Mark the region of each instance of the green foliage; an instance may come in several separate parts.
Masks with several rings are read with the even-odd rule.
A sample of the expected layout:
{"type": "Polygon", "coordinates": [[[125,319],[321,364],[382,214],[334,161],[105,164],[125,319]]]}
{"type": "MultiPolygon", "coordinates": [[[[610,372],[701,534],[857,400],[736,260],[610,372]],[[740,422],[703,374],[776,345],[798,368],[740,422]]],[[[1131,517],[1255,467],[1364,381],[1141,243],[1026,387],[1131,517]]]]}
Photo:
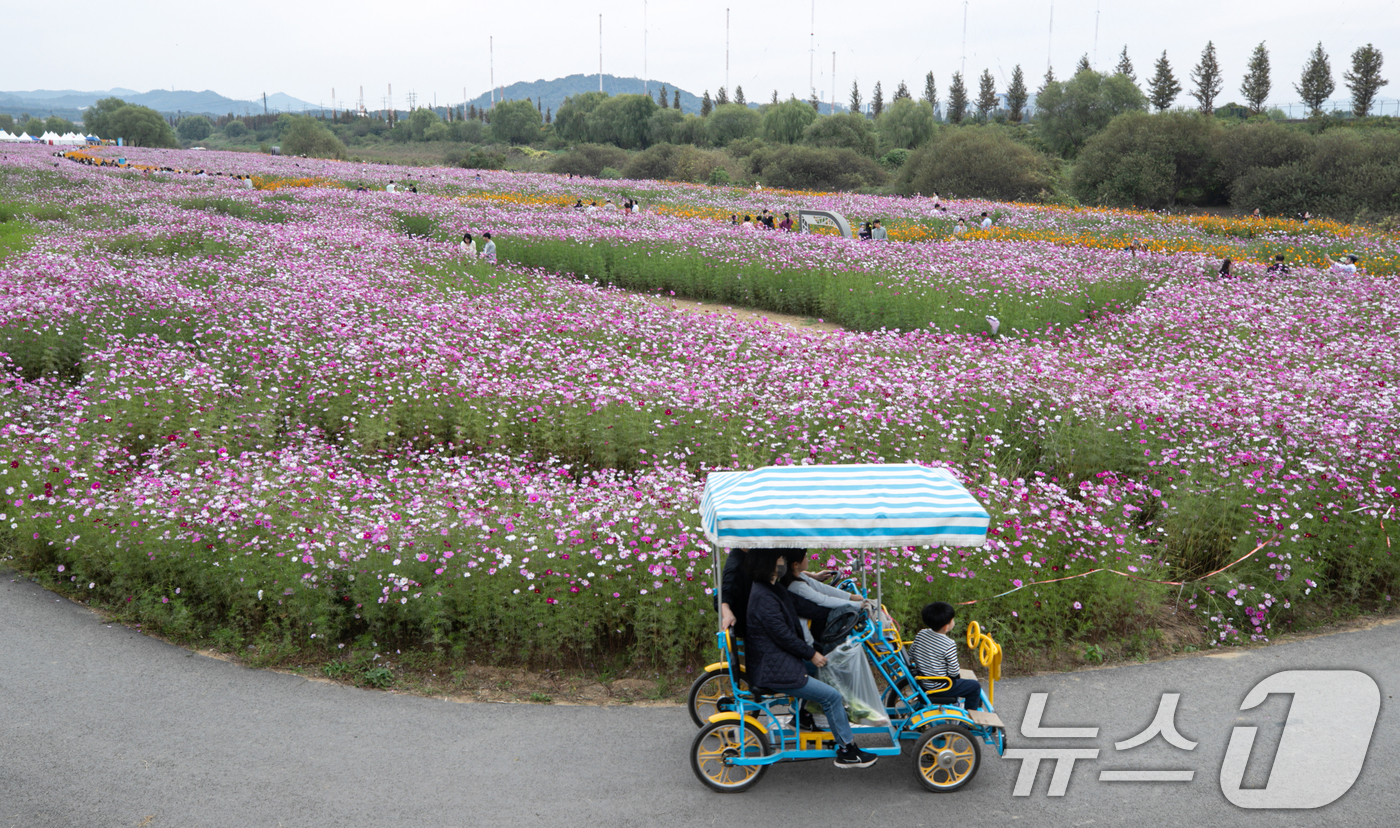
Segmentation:
{"type": "Polygon", "coordinates": [[[649,94],[624,94],[608,98],[599,103],[589,114],[587,118],[589,140],[598,143],[606,143],[626,149],[643,149],[650,144],[650,123],[652,116],[661,111],[649,94]]]}
{"type": "Polygon", "coordinates": [[[49,117],[44,123],[44,130],[55,134],[62,135],[75,131],[75,125],[70,121],[64,118],[54,115],[49,117]]]}
{"type": "Polygon", "coordinates": [[[226,137],[233,139],[237,139],[242,137],[248,133],[247,125],[241,120],[234,119],[223,126],[223,131],[226,137]]]}
{"type": "Polygon", "coordinates": [[[1379,89],[1389,83],[1380,76],[1383,59],[1382,53],[1369,43],[1359,48],[1352,54],[1352,69],[1344,73],[1344,79],[1352,94],[1352,110],[1355,117],[1362,118],[1368,115],[1379,89]]]}
{"type": "Polygon", "coordinates": [[[318,120],[309,116],[289,116],[289,122],[281,138],[281,150],[284,155],[305,155],[309,157],[343,159],[348,155],[345,145],[318,120]]]}
{"type": "Polygon", "coordinates": [[[179,143],[173,131],[162,115],[153,109],[143,106],[125,105],[105,117],[104,128],[108,134],[98,133],[101,138],[123,138],[128,145],[143,147],[155,147],[178,148],[179,143]]]}
{"type": "Polygon", "coordinates": [[[182,140],[198,142],[207,138],[213,131],[213,125],[207,117],[200,115],[195,115],[182,119],[177,128],[177,134],[182,140]]]}
{"type": "Polygon", "coordinates": [[[591,112],[608,97],[606,93],[600,92],[588,92],[566,98],[554,115],[553,127],[560,138],[567,142],[584,142],[589,140],[589,130],[588,117],[591,112]]]}
{"type": "Polygon", "coordinates": [[[880,166],[888,171],[895,172],[899,170],[907,161],[910,154],[910,150],[903,148],[892,149],[879,159],[880,166]]]}
{"type": "Polygon", "coordinates": [[[438,237],[440,233],[439,221],[432,215],[394,212],[393,216],[398,232],[408,236],[426,239],[433,239],[438,237]]]}
{"type": "Polygon", "coordinates": [[[557,173],[589,177],[598,177],[604,168],[609,167],[619,169],[627,165],[628,155],[626,151],[616,147],[592,144],[582,144],[569,151],[555,156],[550,163],[550,171],[557,173]]]}
{"type": "Polygon", "coordinates": [[[1104,131],[1090,138],[1080,153],[1072,179],[1072,191],[1081,202],[1126,207],[1171,207],[1188,189],[1203,193],[1218,188],[1213,175],[1213,157],[1220,128],[1214,120],[1199,115],[1174,112],[1151,115],[1143,112],[1129,112],[1114,118],[1104,131]]]}
{"type": "Polygon", "coordinates": [[[1200,113],[1207,115],[1213,114],[1215,109],[1214,102],[1222,87],[1223,83],[1213,41],[1209,41],[1203,51],[1200,60],[1190,73],[1196,87],[1190,94],[1198,101],[1200,113]]]}
{"type": "Polygon", "coordinates": [[[736,140],[757,136],[761,125],[761,116],[757,111],[741,105],[725,103],[716,107],[706,120],[706,129],[708,140],[715,146],[723,147],[736,140]]]}
{"type": "Polygon", "coordinates": [[[909,98],[904,98],[894,102],[876,122],[882,148],[891,149],[913,149],[927,142],[932,138],[934,130],[934,116],[932,108],[926,101],[915,101],[909,98]]]}
{"type": "Polygon", "coordinates": [[[392,671],[387,668],[381,666],[367,668],[361,674],[361,680],[363,684],[378,689],[386,689],[392,686],[396,680],[392,671]]]}
{"type": "Polygon", "coordinates": [[[1010,137],[1006,127],[992,126],[941,130],[931,142],[913,152],[900,173],[894,189],[901,194],[938,193],[947,198],[983,198],[1013,201],[1030,199],[1054,188],[1054,176],[1049,159],[1010,137]]]}
{"type": "Polygon", "coordinates": [[[106,139],[113,139],[118,136],[111,131],[110,120],[112,115],[118,110],[126,106],[126,102],[116,97],[108,97],[97,101],[94,105],[83,111],[83,120],[86,133],[106,139]]]}
{"type": "Polygon", "coordinates": [[[686,120],[686,116],[676,109],[663,108],[652,115],[648,121],[647,128],[647,144],[652,147],[659,144],[680,143],[689,143],[679,139],[680,125],[686,120]]]}
{"type": "Polygon", "coordinates": [[[1154,74],[1149,84],[1148,98],[1153,106],[1160,112],[1164,111],[1170,107],[1180,93],[1182,88],[1174,74],[1166,54],[1165,49],[1154,65],[1154,74]]]}
{"type": "Polygon", "coordinates": [[[1295,90],[1305,104],[1309,106],[1313,118],[1322,115],[1322,106],[1336,88],[1332,75],[1329,58],[1319,41],[1305,63],[1299,83],[1294,85],[1295,90]]]}
{"type": "Polygon", "coordinates": [[[15,122],[13,116],[6,113],[0,113],[0,129],[14,134],[15,130],[15,122]]]}
{"type": "Polygon", "coordinates": [[[737,172],[737,166],[732,173],[728,168],[734,165],[727,155],[718,151],[701,149],[687,145],[657,144],[633,156],[622,169],[625,178],[632,179],[671,180],[701,183],[708,182],[715,171],[722,171],[732,178],[737,172]]]}
{"type": "Polygon", "coordinates": [[[500,102],[491,113],[490,127],[492,135],[499,140],[514,145],[529,144],[539,139],[543,121],[542,116],[534,104],[527,100],[500,102]]]}
{"type": "Polygon", "coordinates": [[[1078,73],[1068,82],[1051,81],[1038,97],[1036,121],[1040,135],[1051,149],[1064,157],[1073,158],[1088,139],[1106,127],[1113,117],[1124,112],[1145,109],[1146,100],[1141,91],[1125,76],[1117,74],[1112,76],[1090,70],[1078,73]]]}
{"type": "Polygon", "coordinates": [[[769,106],[762,116],[762,135],[765,140],[772,143],[795,144],[802,138],[806,129],[817,119],[817,112],[807,103],[795,100],[769,106]]]}
{"type": "Polygon", "coordinates": [[[27,133],[31,138],[38,138],[44,133],[44,122],[40,119],[36,117],[31,117],[25,123],[20,126],[23,133],[27,133]]]}
{"type": "Polygon", "coordinates": [[[443,160],[447,165],[472,169],[504,169],[506,162],[506,155],[490,147],[461,148],[455,147],[444,153],[443,160]]]}
{"type": "Polygon", "coordinates": [[[858,190],[881,185],[887,178],[880,166],[869,158],[847,149],[823,149],[798,145],[781,145],[760,149],[749,157],[749,171],[770,186],[792,189],[821,190],[858,190]]]}
{"type": "MultiPolygon", "coordinates": [[[[1237,149],[1228,168],[1241,170],[1230,186],[1231,203],[1242,210],[1257,208],[1272,215],[1295,215],[1302,211],[1354,220],[1400,214],[1400,134],[1394,131],[1329,130],[1313,138],[1303,136],[1306,147],[1293,138],[1281,148],[1262,147],[1259,134],[1251,143],[1258,152],[1259,163],[1250,167],[1244,149],[1237,149]]],[[[1266,123],[1236,127],[1237,131],[1253,127],[1262,133],[1264,128],[1278,126],[1266,123]]]]}
{"type": "Polygon", "coordinates": [[[874,123],[862,115],[850,112],[817,118],[805,129],[801,140],[804,145],[823,148],[840,148],[851,149],[864,156],[873,157],[877,151],[877,135],[874,123]]]}
{"type": "Polygon", "coordinates": [[[290,220],[287,213],[268,207],[263,207],[249,201],[229,197],[201,196],[175,200],[175,204],[183,209],[198,210],[266,224],[282,224],[290,220]]]}
{"type": "Polygon", "coordinates": [[[952,81],[950,85],[947,115],[948,121],[953,124],[961,124],[966,114],[968,105],[968,96],[963,77],[961,72],[955,72],[952,77],[952,81]]]}
{"type": "Polygon", "coordinates": [[[1251,114],[1262,114],[1271,88],[1269,55],[1265,43],[1261,42],[1254,50],[1249,61],[1247,71],[1240,88],[1241,94],[1249,105],[1251,114]]]}
{"type": "Polygon", "coordinates": [[[996,91],[995,80],[990,71],[985,69],[979,80],[979,90],[976,102],[979,121],[983,123],[987,122],[992,111],[996,109],[999,99],[996,91]]]}
{"type": "Polygon", "coordinates": [[[1016,124],[1022,121],[1029,96],[1021,67],[1018,63],[1014,69],[1007,93],[1007,99],[1008,119],[1011,123],[1016,124]]]}

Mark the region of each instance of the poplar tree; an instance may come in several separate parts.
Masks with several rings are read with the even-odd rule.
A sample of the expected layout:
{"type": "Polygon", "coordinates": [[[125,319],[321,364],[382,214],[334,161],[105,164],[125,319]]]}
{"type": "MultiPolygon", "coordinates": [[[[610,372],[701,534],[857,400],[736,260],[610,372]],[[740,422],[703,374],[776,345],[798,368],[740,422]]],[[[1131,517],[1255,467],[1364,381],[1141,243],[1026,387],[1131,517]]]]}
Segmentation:
{"type": "Polygon", "coordinates": [[[853,81],[850,96],[850,111],[853,113],[862,113],[862,97],[858,85],[858,81],[853,81]]]}
{"type": "Polygon", "coordinates": [[[773,105],[777,105],[780,101],[779,100],[778,93],[776,89],[774,89],[772,95],[770,103],[773,105]]]}
{"type": "Polygon", "coordinates": [[[1265,43],[1261,42],[1254,50],[1248,63],[1248,70],[1243,80],[1240,90],[1249,107],[1251,114],[1262,114],[1271,88],[1269,55],[1265,43]]]}
{"type": "Polygon", "coordinates": [[[1312,116],[1321,116],[1322,106],[1334,91],[1335,87],[1331,71],[1329,58],[1319,41],[1306,63],[1299,83],[1293,86],[1305,104],[1310,107],[1312,116]]]}
{"type": "Polygon", "coordinates": [[[727,104],[730,102],[729,96],[725,87],[720,87],[717,93],[714,103],[716,107],[727,104]]]}
{"type": "Polygon", "coordinates": [[[961,72],[954,72],[949,94],[948,118],[951,123],[961,124],[967,109],[968,99],[966,90],[961,72]]]}
{"type": "Polygon", "coordinates": [[[1209,41],[1203,52],[1199,62],[1190,73],[1196,87],[1190,94],[1198,101],[1199,109],[1203,114],[1210,115],[1214,113],[1214,101],[1222,88],[1222,81],[1213,41],[1209,41]]]}
{"type": "Polygon", "coordinates": [[[989,118],[991,112],[997,108],[998,100],[994,78],[988,69],[984,69],[979,81],[979,91],[976,103],[979,120],[985,123],[989,118]]]}
{"type": "Polygon", "coordinates": [[[872,94],[871,105],[871,114],[872,118],[878,119],[882,113],[884,108],[884,100],[881,82],[877,81],[872,94]]]}
{"type": "Polygon", "coordinates": [[[659,98],[658,102],[661,108],[664,109],[669,108],[669,101],[666,87],[663,83],[660,88],[659,98]]]}
{"type": "Polygon", "coordinates": [[[1388,84],[1388,80],[1381,78],[1380,73],[1383,62],[1383,55],[1369,43],[1365,46],[1357,49],[1352,56],[1352,70],[1344,73],[1344,79],[1352,94],[1352,106],[1355,117],[1362,118],[1368,115],[1379,89],[1388,84]]]}
{"type": "Polygon", "coordinates": [[[892,99],[892,103],[905,99],[913,99],[904,81],[901,80],[892,99]]]}
{"type": "Polygon", "coordinates": [[[672,108],[677,111],[681,111],[681,105],[679,89],[673,90],[673,101],[672,108]]]}
{"type": "Polygon", "coordinates": [[[745,107],[747,104],[741,85],[736,85],[736,88],[734,98],[734,103],[745,107]]]}
{"type": "Polygon", "coordinates": [[[1007,93],[1008,120],[1013,123],[1021,123],[1028,99],[1028,92],[1024,82],[1024,76],[1019,63],[1014,69],[1007,93]]]}
{"type": "Polygon", "coordinates": [[[1084,53],[1081,57],[1076,65],[1075,71],[1075,75],[1085,71],[1092,71],[1092,67],[1088,58],[1087,53],[1084,53]]]}
{"type": "Polygon", "coordinates": [[[712,111],[714,106],[708,90],[705,90],[701,103],[701,117],[707,117],[712,111]]]}
{"type": "Polygon", "coordinates": [[[1149,84],[1148,98],[1156,109],[1161,112],[1170,107],[1182,89],[1173,73],[1165,51],[1155,63],[1155,70],[1154,75],[1149,84]]]}
{"type": "Polygon", "coordinates": [[[931,107],[936,108],[938,104],[938,96],[934,73],[931,71],[926,75],[923,99],[929,103],[931,107]]]}

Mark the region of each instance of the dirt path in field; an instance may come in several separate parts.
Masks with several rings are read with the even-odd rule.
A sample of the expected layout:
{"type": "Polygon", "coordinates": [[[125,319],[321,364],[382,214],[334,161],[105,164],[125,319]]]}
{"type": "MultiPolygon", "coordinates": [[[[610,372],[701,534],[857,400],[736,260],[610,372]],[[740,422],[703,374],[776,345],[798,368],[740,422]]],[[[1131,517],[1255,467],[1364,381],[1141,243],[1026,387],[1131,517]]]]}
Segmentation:
{"type": "Polygon", "coordinates": [[[817,332],[833,332],[845,330],[841,326],[815,319],[792,315],[742,308],[736,308],[692,300],[643,294],[637,294],[648,301],[673,311],[698,315],[724,315],[743,321],[761,325],[768,324],[791,327],[799,330],[817,332]]]}

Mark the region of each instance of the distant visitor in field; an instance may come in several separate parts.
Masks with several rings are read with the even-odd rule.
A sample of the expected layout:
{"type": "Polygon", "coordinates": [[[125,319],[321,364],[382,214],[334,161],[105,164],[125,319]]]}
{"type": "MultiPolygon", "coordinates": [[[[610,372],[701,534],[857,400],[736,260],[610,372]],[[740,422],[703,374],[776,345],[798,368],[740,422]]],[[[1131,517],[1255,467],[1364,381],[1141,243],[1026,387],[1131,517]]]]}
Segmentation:
{"type": "Polygon", "coordinates": [[[469,232],[464,234],[462,240],[459,244],[459,251],[469,259],[476,259],[478,255],[477,243],[469,232]]]}
{"type": "Polygon", "coordinates": [[[982,230],[987,230],[991,228],[993,223],[992,218],[990,217],[988,212],[984,211],[981,215],[982,219],[980,226],[982,230]]]}
{"type": "Polygon", "coordinates": [[[867,241],[873,239],[873,230],[870,222],[864,222],[858,233],[858,237],[860,240],[867,241]]]}
{"type": "Polygon", "coordinates": [[[481,251],[481,257],[494,265],[497,261],[496,246],[494,241],[490,232],[483,233],[485,243],[481,251]]]}
{"type": "Polygon", "coordinates": [[[1273,263],[1268,267],[1266,272],[1270,273],[1287,274],[1291,271],[1283,254],[1276,255],[1273,263]]]}
{"type": "Polygon", "coordinates": [[[888,234],[886,230],[883,226],[881,219],[876,219],[871,230],[871,240],[887,240],[888,234]]]}
{"type": "Polygon", "coordinates": [[[964,219],[959,215],[954,230],[954,234],[958,236],[964,235],[967,231],[968,227],[964,219]]]}
{"type": "Polygon", "coordinates": [[[1347,275],[1354,275],[1358,272],[1357,263],[1359,260],[1357,256],[1353,255],[1348,255],[1339,260],[1332,262],[1331,269],[1335,272],[1347,275]]]}
{"type": "Polygon", "coordinates": [[[778,229],[786,231],[791,231],[793,227],[793,223],[790,214],[785,211],[783,220],[778,225],[778,229]]]}
{"type": "Polygon", "coordinates": [[[386,188],[386,192],[395,193],[397,190],[395,182],[392,179],[388,181],[386,188]]]}
{"type": "Polygon", "coordinates": [[[1232,260],[1229,258],[1225,258],[1220,265],[1218,272],[1219,277],[1224,278],[1229,278],[1231,275],[1232,260]]]}

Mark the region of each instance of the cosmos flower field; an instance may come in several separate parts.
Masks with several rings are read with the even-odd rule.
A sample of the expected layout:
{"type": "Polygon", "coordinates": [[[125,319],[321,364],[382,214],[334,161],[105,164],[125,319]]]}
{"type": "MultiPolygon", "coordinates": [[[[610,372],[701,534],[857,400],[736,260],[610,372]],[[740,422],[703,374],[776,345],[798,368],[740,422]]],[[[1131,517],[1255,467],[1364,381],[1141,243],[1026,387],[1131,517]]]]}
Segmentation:
{"type": "MultiPolygon", "coordinates": [[[[1202,645],[1247,642],[1389,602],[1400,576],[1393,543],[1400,502],[1400,239],[1340,224],[1191,218],[983,203],[855,195],[772,192],[452,169],[400,168],[229,153],[120,149],[130,163],[255,175],[255,191],[225,177],[86,166],[25,146],[0,158],[0,216],[24,228],[23,243],[0,251],[0,557],[153,629],[234,649],[248,643],[331,655],[378,646],[414,646],[517,663],[581,666],[603,656],[673,670],[697,663],[714,623],[709,562],[696,511],[707,471],[792,463],[915,462],[950,467],[991,512],[993,532],[981,550],[905,549],[886,557],[886,604],[908,625],[926,600],[957,601],[1013,653],[1100,641],[1145,648],[1165,621],[1201,630],[1202,645]],[[856,220],[884,218],[893,240],[879,244],[733,228],[727,216],[764,209],[833,208],[856,220]],[[831,333],[672,310],[641,294],[684,297],[822,319],[845,328],[831,333]],[[463,231],[496,235],[500,264],[464,260],[455,246],[463,231]],[[642,215],[568,210],[576,199],[642,201],[642,215]],[[948,215],[974,215],[994,212],[996,227],[955,240],[948,215]],[[1325,263],[1347,251],[1362,257],[1363,275],[1338,275],[1325,263]],[[1296,263],[1286,277],[1264,272],[1275,251],[1296,263]],[[414,181],[419,193],[382,191],[389,178],[414,181]],[[1219,256],[1236,259],[1233,279],[1214,276],[1219,256]]],[[[837,553],[825,562],[854,571],[857,554],[837,553]]]]}

